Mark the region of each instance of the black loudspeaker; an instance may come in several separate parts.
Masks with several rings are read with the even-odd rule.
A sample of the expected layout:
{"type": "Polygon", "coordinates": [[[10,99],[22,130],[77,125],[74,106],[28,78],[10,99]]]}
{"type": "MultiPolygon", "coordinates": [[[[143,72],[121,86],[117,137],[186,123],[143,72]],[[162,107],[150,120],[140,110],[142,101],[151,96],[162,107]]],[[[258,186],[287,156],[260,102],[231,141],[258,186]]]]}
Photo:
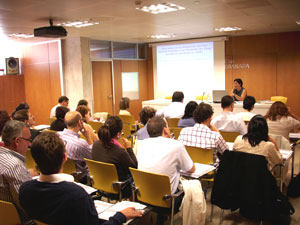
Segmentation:
{"type": "Polygon", "coordinates": [[[6,74],[10,75],[15,74],[19,74],[19,58],[15,58],[11,57],[10,58],[6,58],[6,74]]]}

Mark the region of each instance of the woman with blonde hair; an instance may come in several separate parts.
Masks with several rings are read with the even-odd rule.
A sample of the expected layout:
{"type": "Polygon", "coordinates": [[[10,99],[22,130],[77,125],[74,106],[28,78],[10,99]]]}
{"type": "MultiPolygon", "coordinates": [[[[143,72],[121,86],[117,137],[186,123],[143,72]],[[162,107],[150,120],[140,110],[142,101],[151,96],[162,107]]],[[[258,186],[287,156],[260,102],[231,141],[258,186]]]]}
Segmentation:
{"type": "Polygon", "coordinates": [[[291,112],[290,109],[283,103],[278,101],[273,103],[265,116],[266,119],[268,124],[270,134],[279,135],[283,136],[287,139],[289,139],[289,134],[292,130],[299,129],[300,127],[300,118],[291,112]]]}

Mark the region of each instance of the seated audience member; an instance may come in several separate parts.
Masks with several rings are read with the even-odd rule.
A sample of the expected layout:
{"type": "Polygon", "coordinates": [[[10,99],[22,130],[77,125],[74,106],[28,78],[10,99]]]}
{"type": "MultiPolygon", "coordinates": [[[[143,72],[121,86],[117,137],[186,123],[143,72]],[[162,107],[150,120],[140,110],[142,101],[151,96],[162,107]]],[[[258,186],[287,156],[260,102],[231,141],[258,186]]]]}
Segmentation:
{"type": "Polygon", "coordinates": [[[223,112],[219,115],[214,118],[211,123],[215,126],[218,130],[228,132],[238,132],[243,135],[247,133],[247,129],[245,124],[243,120],[235,115],[234,113],[233,115],[234,102],[232,97],[228,95],[225,96],[221,98],[221,107],[223,108],[223,112]]]}
{"type": "Polygon", "coordinates": [[[80,106],[87,106],[88,108],[88,101],[84,99],[83,99],[79,100],[79,101],[77,105],[77,107],[80,106]]]}
{"type": "Polygon", "coordinates": [[[182,129],[179,136],[178,140],[182,142],[184,145],[189,146],[210,149],[214,149],[214,162],[216,162],[217,156],[217,152],[222,153],[229,148],[222,136],[220,134],[217,128],[211,124],[212,117],[214,113],[212,107],[208,104],[204,103],[200,103],[194,111],[193,113],[193,117],[196,123],[193,127],[187,127],[182,129]]]}
{"type": "MultiPolygon", "coordinates": [[[[73,178],[71,175],[63,174],[63,165],[67,158],[63,141],[54,133],[44,132],[33,142],[31,150],[32,155],[40,170],[41,174],[38,179],[29,181],[22,184],[19,197],[20,203],[26,212],[33,218],[45,223],[55,225],[61,224],[84,225],[98,225],[99,223],[98,215],[93,200],[83,188],[72,182],[73,178]]],[[[120,212],[117,212],[114,216],[110,217],[108,221],[102,224],[122,224],[128,219],[141,216],[141,212],[137,211],[133,208],[127,208],[120,212]]]]}
{"type": "Polygon", "coordinates": [[[289,140],[289,134],[292,130],[296,129],[295,130],[300,128],[300,118],[290,111],[290,110],[284,103],[280,102],[274,102],[269,109],[265,116],[266,119],[268,124],[270,134],[279,135],[283,136],[284,137],[289,140]]]}
{"type": "Polygon", "coordinates": [[[143,108],[139,114],[140,118],[140,122],[145,125],[143,127],[137,131],[137,138],[138,140],[142,140],[150,137],[147,131],[147,124],[148,120],[155,116],[156,111],[157,110],[151,107],[147,106],[143,108]]]}
{"type": "Polygon", "coordinates": [[[60,106],[68,107],[69,102],[69,98],[65,96],[61,96],[60,98],[59,96],[58,103],[58,104],[52,108],[50,114],[50,118],[51,118],[55,117],[56,109],[59,105],[60,106]]]}
{"type": "Polygon", "coordinates": [[[255,115],[250,121],[248,125],[248,133],[243,136],[238,136],[235,141],[233,147],[234,150],[254,154],[261,155],[265,156],[268,162],[269,168],[270,170],[276,165],[280,164],[282,161],[282,157],[276,144],[273,138],[268,135],[268,126],[265,118],[260,115],[255,115]]]}
{"type": "Polygon", "coordinates": [[[177,91],[173,93],[172,99],[172,103],[167,106],[164,107],[158,111],[157,110],[156,116],[161,116],[167,118],[180,118],[184,115],[185,105],[183,104],[184,96],[183,92],[179,92],[177,91]]]}
{"type": "Polygon", "coordinates": [[[77,107],[76,111],[77,111],[81,114],[84,126],[85,129],[89,131],[89,134],[91,139],[93,143],[98,140],[98,138],[96,134],[94,132],[93,128],[88,123],[90,120],[90,110],[87,106],[83,105],[81,105],[77,107]]]}
{"type": "Polygon", "coordinates": [[[16,111],[13,117],[14,120],[22,121],[22,122],[26,123],[29,127],[31,135],[31,140],[32,140],[38,135],[42,132],[39,131],[34,129],[34,124],[36,123],[34,119],[34,117],[28,109],[24,109],[16,111]]]}
{"type": "Polygon", "coordinates": [[[16,108],[14,112],[12,113],[11,117],[12,119],[16,111],[23,109],[28,109],[29,110],[30,109],[29,105],[25,102],[23,102],[19,104],[16,108]]]}
{"type": "Polygon", "coordinates": [[[120,111],[119,110],[119,115],[130,115],[132,114],[128,111],[130,104],[130,99],[128,97],[125,97],[121,98],[119,105],[120,111]]]}
{"type": "Polygon", "coordinates": [[[75,164],[77,171],[82,173],[79,176],[79,181],[84,184],[87,183],[87,178],[89,173],[88,168],[83,158],[87,158],[91,159],[92,141],[90,137],[89,132],[84,127],[81,115],[79,112],[75,111],[76,112],[68,112],[65,116],[65,122],[68,128],[58,132],[57,133],[64,142],[65,142],[66,146],[67,157],[73,160],[75,164]],[[78,133],[80,130],[86,139],[86,140],[82,139],[78,133]]]}
{"type": "MultiPolygon", "coordinates": [[[[150,137],[140,142],[138,146],[137,156],[138,162],[138,169],[141,170],[150,172],[155,173],[168,175],[170,179],[171,191],[172,194],[176,193],[178,189],[180,174],[180,170],[191,172],[195,172],[195,167],[193,162],[182,143],[176,140],[170,138],[170,131],[166,120],[162,117],[155,116],[148,121],[147,129],[150,137]]],[[[177,198],[175,202],[175,211],[177,211],[180,205],[182,200],[181,198],[177,198]]],[[[163,224],[164,217],[159,213],[158,218],[158,224],[163,224]]]]}
{"type": "Polygon", "coordinates": [[[9,114],[6,112],[8,111],[2,110],[0,112],[0,145],[1,147],[2,139],[2,131],[6,123],[6,122],[10,120],[9,114]]]}
{"type": "Polygon", "coordinates": [[[129,179],[128,185],[124,186],[123,193],[126,197],[127,196],[131,195],[131,187],[132,179],[130,174],[129,167],[137,168],[137,161],[132,149],[130,140],[129,142],[126,138],[121,138],[121,140],[125,148],[125,150],[122,146],[118,141],[121,136],[123,126],[122,122],[120,118],[116,116],[112,116],[108,118],[103,126],[99,128],[98,132],[98,136],[100,140],[94,143],[92,150],[92,159],[98,161],[107,163],[111,163],[115,165],[118,173],[119,180],[122,181],[129,179]]]}
{"type": "Polygon", "coordinates": [[[234,88],[232,89],[232,93],[231,95],[234,99],[236,101],[243,101],[244,99],[247,95],[247,91],[243,86],[243,81],[239,78],[238,78],[234,80],[234,88]]]}
{"type": "Polygon", "coordinates": [[[250,121],[253,116],[255,116],[255,114],[250,112],[253,110],[253,109],[256,102],[255,98],[252,96],[246,96],[244,100],[243,101],[243,107],[244,111],[236,114],[239,117],[243,120],[246,121],[250,121]]]}
{"type": "Polygon", "coordinates": [[[193,117],[193,113],[196,108],[198,105],[195,101],[191,101],[186,105],[184,114],[182,118],[180,119],[178,123],[178,127],[191,127],[195,125],[195,121],[193,117]]]}
{"type": "MultiPolygon", "coordinates": [[[[26,124],[20,121],[11,120],[6,122],[2,132],[2,139],[4,143],[4,147],[0,147],[0,200],[11,202],[16,206],[19,215],[21,220],[22,224],[34,224],[32,220],[26,214],[21,207],[18,200],[19,189],[22,183],[26,181],[31,180],[31,175],[33,176],[38,175],[28,170],[25,165],[25,156],[29,146],[31,145],[30,136],[30,132],[26,124]]],[[[2,220],[0,217],[0,221],[2,220]]]]}
{"type": "Polygon", "coordinates": [[[56,108],[56,115],[55,113],[56,120],[53,121],[50,126],[50,130],[58,131],[62,131],[67,127],[65,123],[64,118],[66,113],[69,112],[69,108],[62,106],[60,106],[56,108]]]}

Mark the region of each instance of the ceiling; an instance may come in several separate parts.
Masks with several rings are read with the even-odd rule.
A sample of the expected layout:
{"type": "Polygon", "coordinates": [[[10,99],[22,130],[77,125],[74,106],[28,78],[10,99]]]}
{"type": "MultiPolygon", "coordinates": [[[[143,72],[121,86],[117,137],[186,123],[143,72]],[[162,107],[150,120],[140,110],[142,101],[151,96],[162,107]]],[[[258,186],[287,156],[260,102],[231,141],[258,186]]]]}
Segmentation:
{"type": "MultiPolygon", "coordinates": [[[[232,36],[295,31],[300,30],[300,25],[296,25],[296,21],[300,21],[300,0],[171,0],[169,1],[185,8],[185,10],[176,11],[157,15],[141,11],[136,9],[136,0],[0,0],[0,30],[5,36],[14,33],[33,33],[33,29],[39,27],[49,25],[48,18],[54,18],[54,24],[69,21],[91,19],[101,22],[100,24],[88,27],[78,28],[72,28],[66,27],[68,33],[68,37],[87,37],[91,39],[146,43],[169,40],[174,40],[227,35],[232,36]],[[223,32],[221,33],[214,30],[216,28],[229,26],[239,27],[244,30],[229,33],[223,32]],[[174,34],[175,37],[164,39],[154,39],[147,37],[156,34],[174,34]]],[[[156,0],[139,0],[140,6],[163,3],[156,0]]],[[[32,42],[45,41],[50,39],[44,38],[30,38],[25,41],[32,42]]]]}

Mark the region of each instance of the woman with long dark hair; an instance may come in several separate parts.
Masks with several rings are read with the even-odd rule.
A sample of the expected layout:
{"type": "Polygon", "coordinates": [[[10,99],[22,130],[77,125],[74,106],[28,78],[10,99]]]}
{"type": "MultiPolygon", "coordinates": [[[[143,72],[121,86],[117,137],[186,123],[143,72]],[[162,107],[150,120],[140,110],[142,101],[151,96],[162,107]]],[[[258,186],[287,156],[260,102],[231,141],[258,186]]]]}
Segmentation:
{"type": "Polygon", "coordinates": [[[233,147],[234,150],[254,154],[261,155],[265,156],[268,162],[269,167],[270,171],[275,165],[282,163],[282,157],[276,144],[273,138],[268,135],[268,125],[265,118],[260,115],[255,115],[250,121],[248,125],[248,133],[243,136],[238,136],[235,141],[233,147]]]}
{"type": "Polygon", "coordinates": [[[111,163],[115,165],[118,173],[119,180],[124,181],[129,179],[128,185],[123,189],[123,194],[128,197],[131,193],[130,184],[132,180],[129,169],[129,167],[137,168],[137,160],[132,150],[131,142],[125,138],[121,137],[123,125],[121,119],[117,116],[112,116],[108,118],[103,126],[99,128],[98,133],[99,140],[93,144],[92,153],[92,159],[98,161],[107,163],[111,163]],[[123,142],[123,147],[119,142],[119,140],[123,142]]]}
{"type": "Polygon", "coordinates": [[[184,128],[185,127],[193,127],[195,124],[196,123],[194,119],[193,118],[193,113],[197,106],[198,106],[197,102],[193,101],[191,101],[186,105],[183,117],[180,119],[177,126],[180,127],[184,128]]]}

